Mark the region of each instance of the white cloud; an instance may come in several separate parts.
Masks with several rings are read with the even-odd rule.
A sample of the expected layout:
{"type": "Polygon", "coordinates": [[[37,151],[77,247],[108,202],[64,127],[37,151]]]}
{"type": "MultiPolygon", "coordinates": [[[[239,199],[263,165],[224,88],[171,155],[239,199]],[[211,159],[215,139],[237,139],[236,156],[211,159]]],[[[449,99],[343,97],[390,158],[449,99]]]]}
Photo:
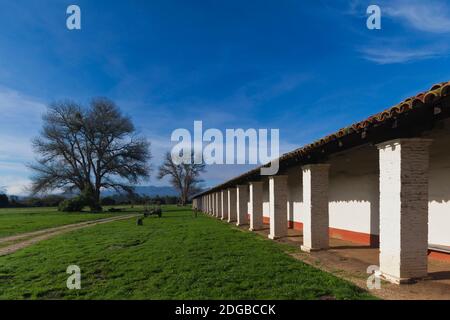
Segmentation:
{"type": "Polygon", "coordinates": [[[45,109],[45,105],[37,99],[27,96],[15,90],[0,86],[0,112],[2,116],[0,118],[0,186],[5,188],[9,194],[22,195],[26,193],[26,188],[30,183],[28,177],[30,173],[25,164],[33,160],[33,153],[31,147],[31,138],[36,135],[41,124],[41,116],[45,109]]]}
{"type": "Polygon", "coordinates": [[[22,161],[30,161],[33,157],[33,152],[31,146],[31,137],[27,136],[22,136],[6,135],[0,133],[0,168],[3,161],[15,161],[13,162],[22,161]]]}
{"type": "MultiPolygon", "coordinates": [[[[375,37],[370,38],[372,42],[356,48],[364,59],[380,64],[386,64],[403,63],[444,57],[448,55],[448,46],[443,39],[435,37],[443,34],[450,33],[450,7],[449,2],[442,0],[398,0],[394,1],[390,0],[381,0],[376,3],[381,9],[382,21],[386,20],[390,23],[382,24],[382,28],[381,33],[377,32],[375,37]],[[395,27],[400,25],[403,26],[405,30],[395,27]],[[379,37],[382,33],[385,37],[383,39],[379,37]],[[397,35],[400,31],[402,35],[397,35]],[[389,36],[392,34],[396,34],[395,36],[389,36]]],[[[352,0],[348,6],[346,13],[356,16],[364,19],[367,6],[374,3],[367,0],[352,0]]]]}
{"type": "Polygon", "coordinates": [[[30,128],[30,125],[35,125],[39,123],[42,114],[45,110],[46,106],[34,98],[26,96],[15,90],[0,86],[0,111],[2,114],[2,119],[0,119],[0,125],[8,127],[16,124],[19,125],[25,125],[24,129],[30,128]]]}
{"type": "Polygon", "coordinates": [[[365,59],[379,64],[384,64],[405,63],[413,61],[430,59],[442,57],[448,55],[448,50],[444,47],[431,46],[424,48],[412,48],[393,46],[388,46],[379,45],[375,46],[370,46],[363,48],[359,50],[362,54],[365,59]]]}
{"type": "Polygon", "coordinates": [[[422,31],[433,33],[450,33],[450,8],[447,1],[424,1],[410,0],[406,1],[402,0],[403,1],[389,1],[382,5],[382,13],[394,19],[399,19],[403,22],[405,26],[413,28],[422,31]]]}
{"type": "Polygon", "coordinates": [[[23,178],[13,175],[11,176],[0,176],[0,187],[4,188],[6,189],[6,193],[10,195],[19,195],[19,196],[28,194],[27,189],[30,185],[31,181],[29,179],[23,178]]]}

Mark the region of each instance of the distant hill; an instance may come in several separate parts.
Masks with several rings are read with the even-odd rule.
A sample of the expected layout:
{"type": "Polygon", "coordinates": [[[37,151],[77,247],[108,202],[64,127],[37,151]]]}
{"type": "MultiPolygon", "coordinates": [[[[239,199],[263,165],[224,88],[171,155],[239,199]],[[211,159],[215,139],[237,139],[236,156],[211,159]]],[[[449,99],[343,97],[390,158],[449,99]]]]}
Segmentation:
{"type": "MultiPolygon", "coordinates": [[[[135,188],[135,192],[141,195],[150,196],[150,197],[157,196],[177,196],[179,195],[177,191],[173,187],[165,186],[136,186],[135,188]]],[[[117,192],[108,190],[109,191],[102,192],[103,197],[104,196],[109,196],[114,194],[117,192]]]]}
{"type": "Polygon", "coordinates": [[[136,193],[143,195],[152,196],[157,196],[155,195],[164,196],[178,196],[179,194],[177,190],[172,187],[166,186],[136,186],[135,189],[136,193]]]}

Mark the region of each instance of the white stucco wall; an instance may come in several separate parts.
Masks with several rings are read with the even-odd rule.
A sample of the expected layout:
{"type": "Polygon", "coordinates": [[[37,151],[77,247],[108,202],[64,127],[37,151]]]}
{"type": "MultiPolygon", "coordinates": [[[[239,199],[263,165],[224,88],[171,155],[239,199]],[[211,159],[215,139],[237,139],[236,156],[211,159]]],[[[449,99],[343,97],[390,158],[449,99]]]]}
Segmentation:
{"type": "Polygon", "coordinates": [[[329,200],[329,211],[330,227],[369,234],[379,234],[379,176],[378,151],[376,147],[368,145],[356,149],[331,156],[329,163],[331,164],[330,171],[329,200]]]}
{"type": "Polygon", "coordinates": [[[450,119],[437,124],[435,128],[430,132],[424,135],[424,137],[434,139],[430,149],[429,193],[429,243],[450,246],[450,119]]]}
{"type": "MultiPolygon", "coordinates": [[[[328,163],[330,163],[329,200],[329,211],[330,227],[334,228],[375,235],[379,235],[379,159],[377,147],[371,145],[367,145],[330,156],[328,163]]],[[[450,246],[450,120],[438,124],[435,129],[421,136],[425,138],[430,138],[434,140],[430,150],[429,195],[429,243],[450,246]]],[[[289,221],[303,222],[302,216],[303,208],[301,166],[296,166],[283,173],[288,175],[288,196],[287,217],[289,221]]],[[[270,215],[268,179],[264,177],[263,192],[263,216],[268,218],[270,215]]],[[[251,207],[248,211],[251,215],[251,207]]]]}
{"type": "MultiPolygon", "coordinates": [[[[376,148],[373,146],[366,146],[361,148],[335,155],[330,158],[330,162],[329,209],[330,227],[335,228],[358,232],[378,234],[378,157],[376,148]]],[[[304,212],[303,205],[302,174],[301,167],[297,166],[289,169],[287,173],[289,190],[288,199],[288,212],[289,220],[303,223],[302,213],[304,212]]]]}

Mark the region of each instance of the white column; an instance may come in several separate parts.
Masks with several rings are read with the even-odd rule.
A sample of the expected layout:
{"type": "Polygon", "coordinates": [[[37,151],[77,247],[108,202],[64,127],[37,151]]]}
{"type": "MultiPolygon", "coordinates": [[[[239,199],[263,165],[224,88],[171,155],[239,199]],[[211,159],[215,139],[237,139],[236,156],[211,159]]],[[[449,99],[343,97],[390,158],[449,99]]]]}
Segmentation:
{"type": "Polygon", "coordinates": [[[269,179],[269,194],[270,216],[270,230],[269,239],[275,239],[287,236],[288,232],[287,223],[288,225],[287,214],[287,194],[288,190],[287,181],[287,175],[278,175],[276,176],[271,176],[269,179]]]}
{"type": "Polygon", "coordinates": [[[218,208],[217,216],[216,216],[219,220],[220,218],[221,220],[223,207],[222,202],[222,193],[220,190],[217,194],[218,208]]]}
{"type": "Polygon", "coordinates": [[[263,182],[257,181],[259,182],[251,182],[249,186],[249,194],[251,210],[250,223],[250,230],[253,231],[259,230],[263,228],[263,203],[262,199],[263,193],[263,182]]]}
{"type": "Polygon", "coordinates": [[[215,194],[215,217],[218,218],[219,218],[220,207],[219,206],[219,194],[217,191],[215,194]]]}
{"type": "Polygon", "coordinates": [[[248,185],[238,185],[237,188],[237,221],[236,225],[239,226],[243,225],[248,224],[248,209],[249,193],[249,189],[248,185]]]}
{"type": "Polygon", "coordinates": [[[228,220],[228,191],[226,190],[222,190],[221,193],[222,207],[222,211],[221,220],[228,220]]]}
{"type": "Polygon", "coordinates": [[[214,209],[213,207],[212,198],[212,194],[207,195],[209,196],[209,214],[211,215],[214,209]]]}
{"type": "Polygon", "coordinates": [[[432,140],[426,139],[412,138],[414,139],[399,139],[386,142],[378,145],[379,153],[380,177],[380,270],[383,277],[392,282],[397,283],[409,282],[410,280],[427,276],[428,228],[428,181],[429,159],[429,147],[432,140]]]}
{"type": "Polygon", "coordinates": [[[208,198],[209,208],[208,213],[211,214],[212,212],[212,199],[211,194],[208,194],[208,198]]]}
{"type": "Polygon", "coordinates": [[[233,222],[237,220],[237,213],[236,194],[236,188],[230,188],[226,191],[228,191],[228,221],[229,223],[233,222]]]}
{"type": "Polygon", "coordinates": [[[330,164],[313,164],[302,167],[303,194],[304,208],[303,235],[303,244],[301,247],[302,250],[308,252],[329,248],[329,212],[328,193],[330,164]]]}

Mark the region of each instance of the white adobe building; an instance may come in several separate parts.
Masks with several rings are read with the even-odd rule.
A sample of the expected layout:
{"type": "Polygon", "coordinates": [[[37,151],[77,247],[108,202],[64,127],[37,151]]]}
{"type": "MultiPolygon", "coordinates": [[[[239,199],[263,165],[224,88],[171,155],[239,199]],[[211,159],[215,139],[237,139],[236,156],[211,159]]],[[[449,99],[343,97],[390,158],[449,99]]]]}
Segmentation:
{"type": "Polygon", "coordinates": [[[379,260],[381,272],[384,278],[395,283],[402,283],[427,276],[428,255],[450,259],[450,219],[450,81],[433,86],[429,91],[408,99],[389,109],[308,145],[281,156],[279,173],[274,176],[261,176],[258,168],[228,181],[194,197],[193,202],[194,207],[228,222],[235,222],[239,225],[249,224],[250,230],[259,230],[265,223],[270,224],[269,238],[274,239],[286,236],[288,228],[303,230],[303,251],[327,250],[330,236],[380,248],[379,260]]]}

